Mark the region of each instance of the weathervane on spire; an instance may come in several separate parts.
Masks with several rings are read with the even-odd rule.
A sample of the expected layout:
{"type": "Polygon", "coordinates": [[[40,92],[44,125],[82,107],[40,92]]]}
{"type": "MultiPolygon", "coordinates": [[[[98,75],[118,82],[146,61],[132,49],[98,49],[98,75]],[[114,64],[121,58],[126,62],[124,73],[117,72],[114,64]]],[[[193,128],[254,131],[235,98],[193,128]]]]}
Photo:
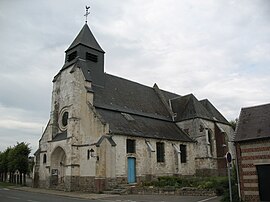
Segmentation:
{"type": "Polygon", "coordinates": [[[85,23],[87,24],[87,18],[90,13],[90,11],[88,11],[90,7],[91,6],[86,6],[86,12],[84,16],[86,17],[85,23]]]}

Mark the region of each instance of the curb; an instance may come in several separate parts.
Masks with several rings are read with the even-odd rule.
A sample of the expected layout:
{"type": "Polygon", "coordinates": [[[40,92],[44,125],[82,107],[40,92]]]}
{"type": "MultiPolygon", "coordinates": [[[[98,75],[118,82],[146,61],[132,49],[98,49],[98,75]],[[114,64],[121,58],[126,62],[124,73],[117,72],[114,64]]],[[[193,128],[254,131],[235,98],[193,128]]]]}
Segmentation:
{"type": "Polygon", "coordinates": [[[106,198],[109,197],[117,196],[118,195],[105,194],[83,193],[85,192],[68,192],[56,190],[46,189],[37,188],[27,187],[20,187],[12,186],[7,188],[12,189],[22,191],[38,193],[55,195],[62,196],[70,197],[74,198],[91,199],[93,200],[106,198]]]}

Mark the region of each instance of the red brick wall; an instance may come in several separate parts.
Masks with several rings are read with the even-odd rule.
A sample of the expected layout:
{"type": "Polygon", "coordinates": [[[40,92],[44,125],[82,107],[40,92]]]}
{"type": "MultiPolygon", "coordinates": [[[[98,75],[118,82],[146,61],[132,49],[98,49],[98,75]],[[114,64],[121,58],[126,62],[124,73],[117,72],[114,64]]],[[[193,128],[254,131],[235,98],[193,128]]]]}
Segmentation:
{"type": "Polygon", "coordinates": [[[258,180],[257,172],[256,168],[256,164],[269,164],[270,162],[270,139],[266,140],[243,142],[236,143],[236,148],[238,164],[240,180],[241,196],[244,201],[254,201],[252,202],[260,201],[259,195],[258,180]]]}

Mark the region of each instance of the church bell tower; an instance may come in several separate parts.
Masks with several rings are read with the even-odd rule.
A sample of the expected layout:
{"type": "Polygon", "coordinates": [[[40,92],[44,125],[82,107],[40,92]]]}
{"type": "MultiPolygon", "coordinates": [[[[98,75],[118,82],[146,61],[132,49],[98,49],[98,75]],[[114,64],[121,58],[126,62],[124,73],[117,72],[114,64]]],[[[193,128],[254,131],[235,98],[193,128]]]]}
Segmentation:
{"type": "Polygon", "coordinates": [[[84,65],[89,73],[90,73],[91,81],[93,85],[103,86],[104,80],[104,55],[105,53],[96,40],[89,27],[86,23],[81,30],[77,36],[69,47],[65,52],[66,54],[65,59],[65,63],[62,69],[62,70],[65,69],[75,63],[78,62],[82,65],[84,65]]]}

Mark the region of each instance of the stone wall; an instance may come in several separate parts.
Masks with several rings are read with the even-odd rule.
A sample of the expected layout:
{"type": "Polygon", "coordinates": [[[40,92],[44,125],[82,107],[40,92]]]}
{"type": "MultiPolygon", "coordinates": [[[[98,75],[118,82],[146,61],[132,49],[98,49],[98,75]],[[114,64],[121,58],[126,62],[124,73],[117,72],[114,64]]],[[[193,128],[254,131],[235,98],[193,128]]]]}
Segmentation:
{"type": "MultiPolygon", "coordinates": [[[[86,88],[91,88],[91,83],[86,81],[85,80],[80,69],[74,66],[72,66],[59,73],[54,81],[52,96],[51,113],[49,122],[39,142],[40,153],[38,162],[39,166],[38,170],[39,174],[39,186],[44,187],[50,187],[50,179],[52,169],[56,169],[60,170],[59,166],[60,164],[66,169],[62,169],[61,176],[70,176],[93,177],[96,175],[96,160],[92,159],[87,159],[87,153],[89,149],[94,148],[96,152],[96,147],[84,146],[96,143],[101,134],[105,134],[107,126],[105,126],[91,107],[91,103],[93,103],[93,96],[92,92],[88,92],[86,88]],[[53,160],[52,156],[56,148],[62,148],[66,156],[64,162],[53,160]],[[63,128],[61,125],[61,113],[66,110],[69,113],[67,123],[68,121],[67,127],[63,128]],[[64,132],[66,129],[67,139],[55,141],[52,139],[56,134],[64,132]],[[46,163],[42,161],[45,153],[47,157],[46,163]]],[[[69,184],[72,180],[67,177],[67,185],[65,189],[70,190],[77,189],[70,184],[76,184],[76,182],[69,184]]],[[[81,184],[85,184],[83,180],[81,184]]]]}
{"type": "Polygon", "coordinates": [[[127,157],[134,157],[136,160],[136,177],[153,176],[159,176],[179,174],[182,175],[191,175],[195,174],[195,164],[194,160],[195,156],[194,149],[194,143],[190,142],[173,141],[154,139],[148,139],[135,137],[131,137],[119,135],[115,135],[113,138],[117,145],[116,148],[116,167],[115,171],[116,173],[116,177],[127,177],[127,157]],[[179,163],[179,157],[173,146],[174,143],[179,149],[179,144],[183,144],[187,145],[187,163],[179,163]],[[157,162],[156,145],[157,142],[163,142],[165,149],[165,162],[157,162]],[[135,140],[136,144],[136,153],[126,153],[126,143],[127,139],[131,139],[135,140]],[[154,150],[155,151],[150,151],[146,143],[146,139],[150,143],[154,150]]]}
{"type": "Polygon", "coordinates": [[[212,151],[216,151],[216,142],[214,134],[215,128],[214,122],[205,120],[198,118],[195,119],[178,122],[177,124],[180,128],[188,133],[190,137],[197,141],[196,148],[195,146],[196,158],[214,157],[213,158],[217,157],[216,156],[216,152],[210,152],[212,151]],[[207,135],[208,131],[211,131],[212,135],[211,136],[211,145],[209,144],[207,135]]]}
{"type": "Polygon", "coordinates": [[[233,159],[235,156],[233,145],[231,142],[233,140],[233,136],[234,132],[231,126],[224,124],[220,123],[216,123],[213,121],[197,118],[196,119],[188,120],[176,123],[178,126],[188,133],[190,137],[197,141],[195,145],[195,151],[196,159],[195,157],[196,165],[195,163],[196,171],[196,175],[204,175],[206,172],[209,175],[226,175],[226,162],[224,157],[226,152],[229,150],[233,155],[233,159]]]}
{"type": "Polygon", "coordinates": [[[128,190],[128,194],[134,194],[151,195],[155,195],[159,194],[166,195],[173,195],[192,196],[216,196],[216,195],[215,191],[209,190],[202,190],[194,188],[186,187],[188,188],[184,188],[166,187],[161,188],[155,187],[132,187],[128,190]]]}

